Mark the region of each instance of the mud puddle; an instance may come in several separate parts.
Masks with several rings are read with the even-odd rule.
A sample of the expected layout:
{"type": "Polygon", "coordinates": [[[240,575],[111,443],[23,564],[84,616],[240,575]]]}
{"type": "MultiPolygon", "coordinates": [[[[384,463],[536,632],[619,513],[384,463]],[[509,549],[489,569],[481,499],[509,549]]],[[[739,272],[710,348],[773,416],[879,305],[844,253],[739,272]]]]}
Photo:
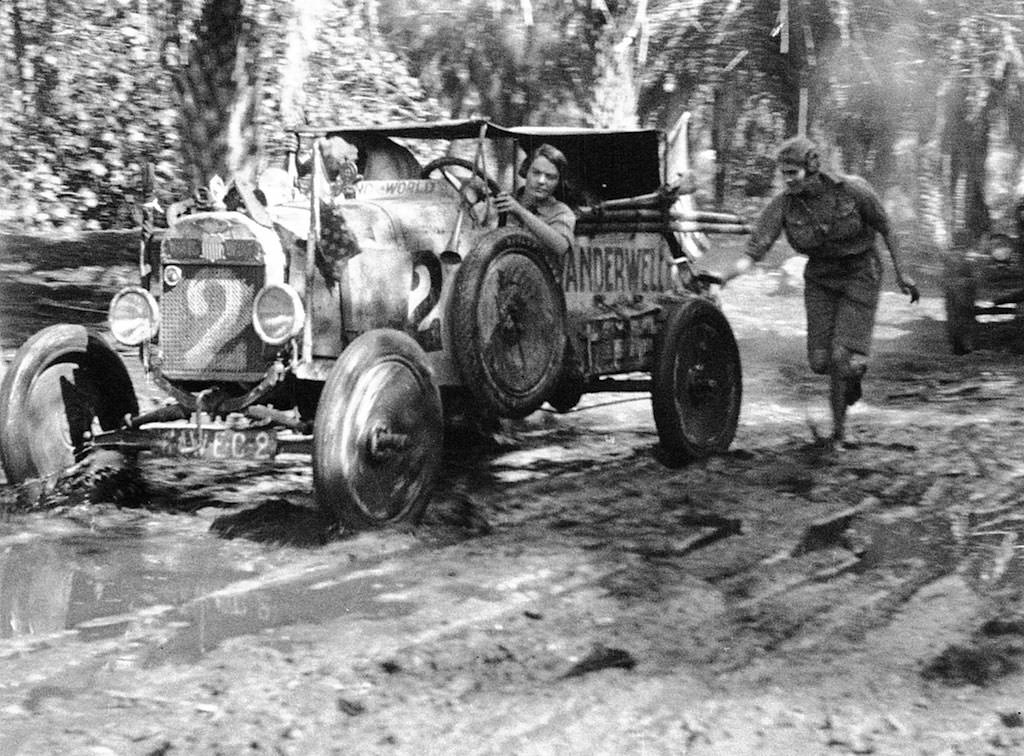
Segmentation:
{"type": "Polygon", "coordinates": [[[352,575],[263,587],[233,585],[197,599],[168,613],[165,618],[168,624],[180,628],[174,637],[156,646],[140,660],[140,666],[151,667],[166,663],[192,662],[227,639],[297,624],[314,624],[344,617],[353,620],[388,620],[410,615],[419,606],[416,602],[399,598],[408,583],[387,574],[388,570],[371,570],[352,575]]]}
{"type": "Polygon", "coordinates": [[[122,512],[100,507],[81,507],[68,514],[41,513],[7,518],[0,523],[0,657],[72,643],[95,644],[113,640],[125,665],[148,666],[169,661],[193,661],[228,638],[297,623],[315,623],[344,616],[374,619],[393,618],[410,611],[410,602],[380,598],[406,586],[385,567],[371,566],[396,552],[416,549],[416,540],[391,533],[372,534],[334,543],[320,550],[268,546],[243,539],[225,540],[209,530],[209,516],[122,512]],[[379,559],[359,559],[371,553],[379,559]]]}
{"type": "Polygon", "coordinates": [[[71,631],[84,640],[98,640],[124,634],[147,608],[174,605],[214,585],[242,577],[244,573],[230,570],[205,558],[199,550],[190,549],[191,557],[173,565],[153,560],[138,552],[138,541],[108,536],[90,536],[9,546],[0,551],[0,637],[35,636],[71,631]]]}
{"type": "MultiPolygon", "coordinates": [[[[343,617],[370,620],[397,619],[419,608],[414,599],[403,598],[409,585],[388,566],[397,554],[437,549],[491,529],[476,507],[469,520],[451,494],[468,486],[479,495],[513,481],[585,470],[635,455],[638,447],[636,432],[602,434],[586,439],[550,413],[541,413],[538,420],[516,424],[502,446],[466,456],[450,455],[442,487],[428,511],[424,525],[414,531],[394,529],[348,537],[329,532],[311,500],[308,461],[292,462],[268,469],[223,469],[189,463],[188,477],[175,461],[142,459],[138,472],[146,500],[110,504],[90,502],[89,492],[72,487],[41,511],[13,514],[0,521],[0,657],[56,643],[115,643],[121,666],[150,666],[168,662],[193,661],[228,638],[255,634],[290,625],[315,624],[343,617]]],[[[13,500],[16,486],[3,486],[3,495],[13,500]]],[[[603,408],[586,414],[602,423],[603,408]]]]}
{"type": "Polygon", "coordinates": [[[5,640],[23,636],[43,636],[69,632],[84,640],[100,640],[124,634],[140,618],[156,608],[162,611],[183,604],[216,588],[251,575],[250,571],[228,567],[215,546],[199,542],[172,544],[165,538],[152,539],[145,524],[122,525],[97,531],[79,530],[74,524],[47,522],[47,528],[65,532],[42,534],[25,531],[21,518],[4,523],[5,536],[0,537],[0,637],[5,640]]]}
{"type": "MultiPolygon", "coordinates": [[[[294,625],[314,625],[341,618],[374,621],[399,619],[421,608],[415,584],[399,575],[399,557],[437,549],[490,531],[487,515],[474,505],[470,513],[445,485],[435,498],[421,527],[352,535],[329,534],[310,499],[308,471],[296,464],[271,471],[190,468],[187,482],[176,480],[175,465],[162,461],[139,465],[150,500],[125,507],[90,502],[86,491],[65,492],[56,509],[10,515],[0,522],[0,657],[67,644],[92,644],[92,654],[106,655],[103,644],[117,649],[118,666],[135,668],[194,661],[228,639],[294,625]],[[241,504],[234,488],[247,493],[247,505],[241,504]]],[[[573,433],[556,422],[517,427],[511,445],[480,456],[472,473],[453,460],[445,477],[460,491],[472,477],[476,496],[511,480],[541,477],[597,466],[636,453],[617,436],[599,437],[570,452],[573,433]]],[[[457,601],[469,597],[465,590],[453,590],[457,601]]]]}

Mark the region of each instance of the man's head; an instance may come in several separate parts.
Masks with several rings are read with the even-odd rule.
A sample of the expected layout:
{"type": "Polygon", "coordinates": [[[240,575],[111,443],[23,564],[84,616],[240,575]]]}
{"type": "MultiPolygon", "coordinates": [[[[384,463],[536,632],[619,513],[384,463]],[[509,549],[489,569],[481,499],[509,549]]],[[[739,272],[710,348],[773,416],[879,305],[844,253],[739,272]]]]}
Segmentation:
{"type": "Polygon", "coordinates": [[[551,197],[560,188],[568,163],[564,155],[561,151],[549,144],[541,144],[531,152],[523,162],[520,168],[519,175],[527,179],[523,188],[523,198],[529,206],[536,202],[544,201],[551,197]]]}
{"type": "Polygon", "coordinates": [[[537,158],[543,158],[550,162],[559,172],[560,179],[568,167],[568,161],[564,154],[558,149],[552,145],[544,143],[535,148],[529,153],[520,166],[519,175],[525,178],[527,175],[530,167],[537,158]]]}
{"type": "Polygon", "coordinates": [[[820,158],[816,145],[809,138],[802,136],[797,136],[786,140],[781,146],[777,155],[778,166],[789,192],[794,193],[799,191],[803,188],[805,180],[810,176],[817,173],[820,167],[820,158]]]}

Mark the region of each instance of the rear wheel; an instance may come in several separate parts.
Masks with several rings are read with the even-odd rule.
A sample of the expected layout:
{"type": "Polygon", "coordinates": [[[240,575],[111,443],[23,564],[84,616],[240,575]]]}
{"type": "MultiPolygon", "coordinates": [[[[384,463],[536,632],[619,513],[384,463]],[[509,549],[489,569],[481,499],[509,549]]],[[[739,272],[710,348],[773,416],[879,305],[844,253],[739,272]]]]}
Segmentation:
{"type": "Polygon", "coordinates": [[[516,229],[506,228],[497,230],[483,237],[469,254],[457,272],[451,309],[455,361],[463,381],[483,408],[503,417],[524,417],[537,409],[553,390],[561,375],[566,339],[564,295],[551,270],[537,241],[528,234],[516,229]]]}
{"type": "Polygon", "coordinates": [[[423,514],[436,481],[442,457],[443,421],[440,395],[427,366],[425,352],[412,338],[402,332],[380,329],[361,334],[344,351],[335,364],[322,391],[314,423],[313,469],[315,496],[320,507],[335,516],[348,529],[363,529],[406,520],[417,521],[423,514]]]}
{"type": "Polygon", "coordinates": [[[742,380],[739,351],[731,329],[723,314],[710,301],[694,298],[682,304],[669,317],[656,357],[652,380],[652,408],[662,451],[667,462],[676,463],[726,451],[734,438],[741,404],[742,380]]]}
{"type": "Polygon", "coordinates": [[[9,482],[20,483],[38,479],[41,484],[50,483],[82,457],[92,435],[101,430],[111,430],[121,426],[126,415],[138,415],[137,397],[123,361],[98,335],[90,333],[82,326],[61,324],[49,327],[35,334],[17,352],[0,385],[0,457],[9,482]]]}

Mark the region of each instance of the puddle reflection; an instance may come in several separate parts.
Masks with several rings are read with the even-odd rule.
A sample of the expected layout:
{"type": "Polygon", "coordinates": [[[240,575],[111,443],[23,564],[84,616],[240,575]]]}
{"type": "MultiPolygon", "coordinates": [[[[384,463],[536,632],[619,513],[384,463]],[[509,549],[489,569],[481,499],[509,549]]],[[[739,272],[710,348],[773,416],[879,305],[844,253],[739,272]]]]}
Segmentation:
{"type": "Polygon", "coordinates": [[[173,637],[149,650],[139,661],[139,666],[152,667],[167,663],[178,663],[194,661],[226,639],[279,627],[316,623],[345,616],[354,619],[383,619],[403,617],[417,609],[414,603],[386,595],[402,587],[400,583],[381,583],[379,574],[361,578],[334,583],[327,587],[319,587],[308,584],[288,585],[262,588],[241,594],[218,595],[203,599],[168,615],[169,622],[181,622],[181,628],[173,637]]]}
{"type": "Polygon", "coordinates": [[[41,548],[34,544],[7,547],[0,555],[0,638],[9,638],[15,636],[48,634],[67,629],[76,572],[63,563],[55,547],[41,548]]]}
{"type": "Polygon", "coordinates": [[[138,533],[81,533],[22,542],[20,535],[8,535],[7,545],[0,545],[0,645],[61,634],[74,641],[92,642],[119,638],[116,665],[120,669],[192,661],[229,638],[284,626],[319,622],[340,617],[379,619],[406,616],[416,608],[401,592],[406,585],[398,578],[373,570],[325,579],[323,571],[282,581],[224,566],[230,559],[220,538],[198,538],[187,544],[181,533],[165,538],[154,538],[138,533]]]}
{"type": "Polygon", "coordinates": [[[248,574],[219,565],[214,554],[195,548],[168,549],[165,553],[156,552],[140,533],[97,533],[72,535],[49,540],[37,540],[0,547],[0,639],[75,631],[86,641],[122,635],[138,618],[139,613],[156,606],[179,605],[248,574]]]}

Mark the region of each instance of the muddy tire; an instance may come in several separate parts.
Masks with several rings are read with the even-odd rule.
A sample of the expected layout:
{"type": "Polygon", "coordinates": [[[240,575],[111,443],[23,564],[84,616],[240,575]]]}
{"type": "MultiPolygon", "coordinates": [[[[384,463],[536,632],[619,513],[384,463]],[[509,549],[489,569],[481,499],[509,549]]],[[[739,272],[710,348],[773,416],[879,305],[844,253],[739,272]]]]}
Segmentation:
{"type": "Polygon", "coordinates": [[[976,326],[975,309],[975,285],[968,279],[957,279],[948,282],[945,287],[944,296],[946,320],[946,332],[951,351],[956,355],[963,355],[973,351],[976,326]]]}
{"type": "Polygon", "coordinates": [[[694,298],[682,304],[670,314],[656,354],[652,380],[652,406],[663,458],[669,463],[676,464],[726,451],[734,438],[741,404],[742,380],[739,352],[732,330],[723,314],[710,301],[694,298]]]}
{"type": "Polygon", "coordinates": [[[433,491],[442,457],[443,421],[440,394],[427,365],[425,352],[411,337],[398,331],[380,329],[361,334],[344,350],[331,371],[321,395],[314,422],[313,463],[314,490],[317,504],[350,530],[366,529],[403,521],[419,521],[433,491]]]}
{"type": "Polygon", "coordinates": [[[98,335],[88,332],[84,326],[62,324],[48,327],[35,334],[17,351],[0,384],[0,458],[9,483],[37,481],[46,486],[81,458],[91,433],[122,427],[126,415],[138,415],[138,403],[134,388],[123,361],[98,335]]]}
{"type": "Polygon", "coordinates": [[[536,410],[553,390],[561,375],[566,339],[565,298],[538,242],[530,235],[514,228],[503,228],[482,237],[459,268],[455,282],[450,312],[455,362],[463,381],[483,408],[502,417],[521,418],[536,410]]]}

